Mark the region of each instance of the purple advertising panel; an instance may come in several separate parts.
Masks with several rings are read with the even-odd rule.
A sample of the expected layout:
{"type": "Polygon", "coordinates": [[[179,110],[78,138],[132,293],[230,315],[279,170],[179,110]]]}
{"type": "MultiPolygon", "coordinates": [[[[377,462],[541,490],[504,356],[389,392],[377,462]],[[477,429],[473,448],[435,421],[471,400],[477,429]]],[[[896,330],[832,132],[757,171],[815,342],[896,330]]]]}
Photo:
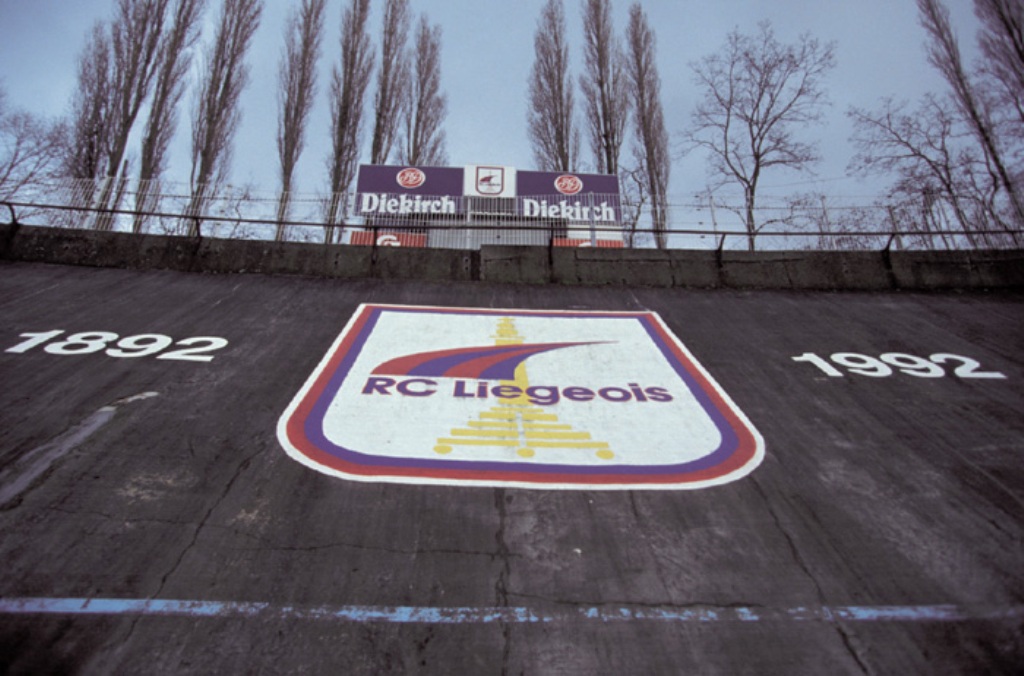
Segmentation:
{"type": "Polygon", "coordinates": [[[519,171],[517,175],[518,208],[521,215],[528,218],[560,219],[578,223],[611,224],[621,222],[618,177],[613,175],[549,172],[519,171]]]}
{"type": "Polygon", "coordinates": [[[443,217],[462,213],[461,196],[463,177],[463,170],[459,168],[427,167],[412,167],[377,165],[361,165],[357,180],[357,211],[365,217],[443,217]]]}
{"type": "Polygon", "coordinates": [[[619,195],[618,177],[613,175],[554,172],[517,171],[517,195],[521,197],[565,195],[569,197],[586,194],[619,195]]]}
{"type": "Polygon", "coordinates": [[[408,194],[426,196],[461,196],[463,189],[463,169],[444,167],[415,167],[376,165],[361,165],[359,169],[356,189],[358,193],[408,194]]]}

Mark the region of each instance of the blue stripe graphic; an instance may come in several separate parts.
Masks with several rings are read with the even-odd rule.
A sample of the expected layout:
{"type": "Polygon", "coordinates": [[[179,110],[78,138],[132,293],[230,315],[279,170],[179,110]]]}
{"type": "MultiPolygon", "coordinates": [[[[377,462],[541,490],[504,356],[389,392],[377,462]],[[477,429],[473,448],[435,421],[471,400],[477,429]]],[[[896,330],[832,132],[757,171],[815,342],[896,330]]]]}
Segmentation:
{"type": "Polygon", "coordinates": [[[88,598],[32,598],[0,598],[0,615],[93,615],[178,616],[196,618],[258,617],[273,619],[293,619],[364,623],[483,624],[496,623],[547,623],[572,621],[623,622],[637,621],[683,623],[764,622],[768,621],[855,622],[950,622],[974,620],[1024,620],[1024,606],[909,605],[792,607],[788,608],[698,606],[677,608],[656,608],[621,606],[595,606],[556,610],[538,610],[520,607],[332,606],[292,606],[258,602],[227,602],[192,600],[88,598]]]}

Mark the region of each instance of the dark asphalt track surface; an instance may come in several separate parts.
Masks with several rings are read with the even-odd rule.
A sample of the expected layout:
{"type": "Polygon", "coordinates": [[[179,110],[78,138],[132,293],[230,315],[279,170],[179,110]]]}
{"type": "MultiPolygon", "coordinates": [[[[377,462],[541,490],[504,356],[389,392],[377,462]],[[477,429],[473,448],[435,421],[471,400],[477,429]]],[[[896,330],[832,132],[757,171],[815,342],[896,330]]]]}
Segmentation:
{"type": "MultiPolygon", "coordinates": [[[[1024,297],[1022,293],[841,293],[581,288],[191,274],[2,263],[0,269],[0,665],[2,673],[121,673],[778,674],[1019,673],[1024,669],[1024,297]],[[766,458],[749,476],[725,485],[690,491],[536,490],[359,483],[320,474],[288,458],[275,435],[279,418],[360,302],[468,307],[656,311],[765,438],[766,458]],[[125,336],[220,337],[229,341],[206,362],[46,351],[71,334],[100,331],[125,336]],[[871,362],[855,356],[826,369],[794,356],[953,354],[976,362],[943,361],[939,378],[898,370],[882,378],[850,372],[871,362]],[[25,349],[26,334],[59,331],[61,335],[25,349]]],[[[921,374],[936,370],[908,361],[921,374]]]]}

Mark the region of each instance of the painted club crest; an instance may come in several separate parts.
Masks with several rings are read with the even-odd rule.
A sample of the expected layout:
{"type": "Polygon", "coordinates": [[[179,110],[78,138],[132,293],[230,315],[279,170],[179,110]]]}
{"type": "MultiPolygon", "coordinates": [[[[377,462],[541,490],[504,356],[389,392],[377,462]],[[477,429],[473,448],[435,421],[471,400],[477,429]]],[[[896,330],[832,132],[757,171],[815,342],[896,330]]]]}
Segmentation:
{"type": "Polygon", "coordinates": [[[278,437],[287,453],[299,462],[326,474],[357,481],[561,489],[695,489],[731,482],[750,473],[762,460],[765,446],[758,432],[655,313],[506,310],[376,305],[365,304],[360,307],[279,420],[278,437]]]}
{"type": "Polygon", "coordinates": [[[504,168],[498,167],[489,167],[477,166],[476,173],[475,187],[478,194],[483,195],[500,195],[504,190],[505,172],[504,168]]]}

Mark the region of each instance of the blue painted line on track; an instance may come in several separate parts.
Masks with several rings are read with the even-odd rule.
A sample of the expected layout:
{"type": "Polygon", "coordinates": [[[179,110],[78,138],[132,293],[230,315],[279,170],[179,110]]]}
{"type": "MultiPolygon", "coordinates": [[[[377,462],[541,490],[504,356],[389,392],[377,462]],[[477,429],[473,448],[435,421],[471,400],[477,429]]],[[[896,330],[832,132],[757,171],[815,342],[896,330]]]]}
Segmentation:
{"type": "Polygon", "coordinates": [[[294,606],[257,602],[230,602],[195,600],[90,598],[31,598],[0,598],[0,615],[81,615],[176,616],[195,618],[217,618],[248,617],[364,623],[412,623],[437,624],[544,623],[574,621],[620,622],[635,621],[685,623],[766,622],[770,621],[855,622],[946,622],[980,620],[1024,620],[1024,606],[906,605],[860,606],[830,606],[771,608],[754,606],[728,607],[705,606],[662,608],[619,606],[584,606],[568,609],[540,610],[522,607],[331,606],[294,606]]]}

